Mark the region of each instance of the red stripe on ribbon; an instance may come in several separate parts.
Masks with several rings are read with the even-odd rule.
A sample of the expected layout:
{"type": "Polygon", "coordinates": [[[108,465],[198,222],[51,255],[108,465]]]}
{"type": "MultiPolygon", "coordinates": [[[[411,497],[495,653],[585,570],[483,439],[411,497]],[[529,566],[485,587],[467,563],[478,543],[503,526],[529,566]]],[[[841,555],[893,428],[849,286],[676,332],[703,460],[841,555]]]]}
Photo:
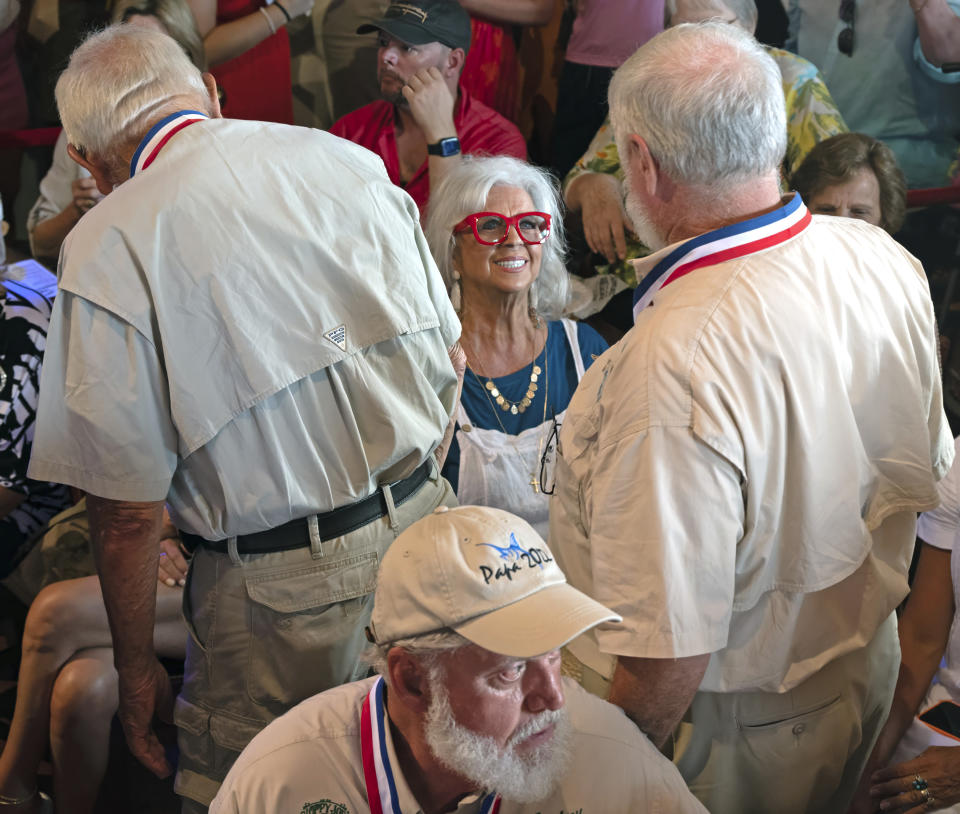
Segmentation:
{"type": "Polygon", "coordinates": [[[138,171],[146,169],[154,160],[159,152],[172,136],[187,126],[196,123],[200,119],[184,119],[164,135],[155,146],[138,171]]]}
{"type": "Polygon", "coordinates": [[[682,265],[672,272],[661,288],[665,287],[677,279],[699,268],[717,264],[744,256],[779,244],[801,232],[811,221],[812,215],[808,210],[803,217],[795,224],[782,231],[764,238],[714,253],[682,265]]]}
{"type": "Polygon", "coordinates": [[[372,814],[383,814],[379,792],[379,786],[377,778],[372,731],[370,694],[368,694],[362,706],[361,715],[361,744],[362,764],[369,806],[372,814]]]}

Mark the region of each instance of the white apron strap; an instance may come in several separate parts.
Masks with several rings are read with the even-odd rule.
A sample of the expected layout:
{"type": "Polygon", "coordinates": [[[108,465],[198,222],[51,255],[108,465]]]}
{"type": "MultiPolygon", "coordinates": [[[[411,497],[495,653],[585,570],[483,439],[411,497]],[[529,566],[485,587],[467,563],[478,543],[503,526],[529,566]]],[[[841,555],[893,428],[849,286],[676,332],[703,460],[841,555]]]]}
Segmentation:
{"type": "Polygon", "coordinates": [[[585,371],[582,356],[579,345],[578,337],[577,324],[572,320],[564,318],[561,322],[573,355],[578,383],[582,378],[585,371]]]}

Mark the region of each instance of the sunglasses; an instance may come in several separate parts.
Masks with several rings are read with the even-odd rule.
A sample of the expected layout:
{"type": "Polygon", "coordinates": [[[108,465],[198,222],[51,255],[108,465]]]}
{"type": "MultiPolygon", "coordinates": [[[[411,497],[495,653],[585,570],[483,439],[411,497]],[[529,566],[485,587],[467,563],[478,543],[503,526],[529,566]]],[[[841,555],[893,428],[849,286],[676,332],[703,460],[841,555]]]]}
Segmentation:
{"type": "Polygon", "coordinates": [[[841,0],[839,11],[839,18],[846,25],[839,33],[837,41],[838,50],[846,56],[852,56],[854,45],[855,0],[841,0]]]}
{"type": "Polygon", "coordinates": [[[479,212],[467,216],[453,228],[455,234],[464,232],[471,229],[476,240],[483,245],[499,245],[506,240],[510,227],[513,226],[522,241],[531,245],[542,244],[550,234],[551,215],[541,212],[524,212],[511,217],[495,212],[479,212]]]}

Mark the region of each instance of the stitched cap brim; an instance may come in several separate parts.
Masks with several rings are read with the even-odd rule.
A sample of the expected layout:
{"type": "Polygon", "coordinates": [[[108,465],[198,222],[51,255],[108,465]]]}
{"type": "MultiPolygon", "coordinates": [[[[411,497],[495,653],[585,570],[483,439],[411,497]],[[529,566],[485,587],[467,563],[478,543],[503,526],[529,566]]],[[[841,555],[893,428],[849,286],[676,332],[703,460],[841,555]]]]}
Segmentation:
{"type": "Polygon", "coordinates": [[[561,647],[582,633],[603,622],[621,622],[621,617],[568,584],[562,583],[544,588],[516,602],[453,627],[455,631],[479,646],[492,652],[517,658],[533,658],[561,647]]]}
{"type": "MultiPolygon", "coordinates": [[[[356,30],[356,34],[365,34],[380,31],[384,31],[393,37],[409,45],[423,45],[432,42],[442,42],[436,35],[427,31],[421,26],[396,19],[385,19],[359,26],[356,30]]],[[[449,46],[449,42],[444,44],[449,46]]]]}

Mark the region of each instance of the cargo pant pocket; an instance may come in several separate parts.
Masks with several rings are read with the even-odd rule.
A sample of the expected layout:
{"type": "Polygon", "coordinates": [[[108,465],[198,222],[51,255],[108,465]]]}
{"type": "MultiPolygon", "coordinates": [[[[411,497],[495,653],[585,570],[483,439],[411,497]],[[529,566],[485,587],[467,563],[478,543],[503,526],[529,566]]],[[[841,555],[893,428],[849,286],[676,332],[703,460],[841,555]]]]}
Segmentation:
{"type": "Polygon", "coordinates": [[[245,585],[251,611],[249,656],[246,678],[247,692],[251,699],[275,715],[281,714],[294,704],[318,692],[354,680],[362,671],[358,666],[359,657],[365,645],[364,628],[369,622],[379,562],[378,552],[368,551],[335,560],[275,571],[246,578],[245,585]]]}
{"type": "Polygon", "coordinates": [[[242,750],[263,727],[263,723],[209,711],[182,698],[178,697],[175,704],[174,719],[178,729],[178,746],[180,755],[175,783],[175,793],[206,806],[212,801],[228,771],[242,750]]]}

